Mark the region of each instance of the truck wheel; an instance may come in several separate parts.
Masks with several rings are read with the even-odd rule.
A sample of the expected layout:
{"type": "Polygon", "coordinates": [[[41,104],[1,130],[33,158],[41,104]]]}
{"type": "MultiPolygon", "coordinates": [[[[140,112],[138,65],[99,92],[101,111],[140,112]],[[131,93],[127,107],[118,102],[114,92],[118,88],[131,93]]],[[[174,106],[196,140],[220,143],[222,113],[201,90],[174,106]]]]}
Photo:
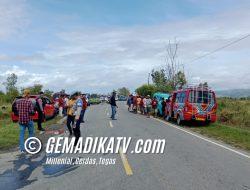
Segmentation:
{"type": "Polygon", "coordinates": [[[179,127],[182,123],[181,117],[178,115],[177,118],[177,125],[179,125],[179,127]]]}

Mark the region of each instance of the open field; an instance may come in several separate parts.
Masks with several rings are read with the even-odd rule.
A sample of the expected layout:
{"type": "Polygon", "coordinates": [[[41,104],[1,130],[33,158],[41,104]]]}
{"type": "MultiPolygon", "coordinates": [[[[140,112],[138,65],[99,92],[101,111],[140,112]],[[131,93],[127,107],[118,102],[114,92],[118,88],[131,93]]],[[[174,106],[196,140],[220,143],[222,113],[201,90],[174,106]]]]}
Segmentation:
{"type": "MultiPolygon", "coordinates": [[[[10,116],[11,106],[10,104],[6,104],[6,108],[8,109],[4,110],[6,111],[0,110],[0,150],[5,150],[9,148],[13,148],[17,146],[15,145],[18,145],[19,135],[19,128],[18,123],[13,123],[11,120],[10,116]]],[[[46,127],[56,123],[56,122],[61,118],[57,117],[43,123],[43,127],[46,128],[46,127]]],[[[34,122],[35,133],[38,133],[37,128],[37,124],[35,123],[34,122]]],[[[26,135],[28,134],[27,132],[26,135]]]]}
{"type": "Polygon", "coordinates": [[[243,100],[239,100],[226,98],[217,98],[218,106],[218,119],[216,123],[206,126],[192,127],[191,130],[207,136],[215,138],[215,139],[223,141],[236,147],[241,148],[246,150],[250,150],[250,99],[243,100]]]}

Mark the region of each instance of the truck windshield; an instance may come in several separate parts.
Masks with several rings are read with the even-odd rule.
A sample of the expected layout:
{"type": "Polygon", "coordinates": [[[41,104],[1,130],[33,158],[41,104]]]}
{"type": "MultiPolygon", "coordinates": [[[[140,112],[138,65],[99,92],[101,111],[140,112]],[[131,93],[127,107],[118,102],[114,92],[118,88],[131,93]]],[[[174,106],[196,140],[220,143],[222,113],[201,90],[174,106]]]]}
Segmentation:
{"type": "Polygon", "coordinates": [[[189,102],[192,103],[202,103],[206,104],[214,102],[214,96],[213,92],[205,91],[192,91],[194,90],[190,91],[189,96],[189,102]]]}

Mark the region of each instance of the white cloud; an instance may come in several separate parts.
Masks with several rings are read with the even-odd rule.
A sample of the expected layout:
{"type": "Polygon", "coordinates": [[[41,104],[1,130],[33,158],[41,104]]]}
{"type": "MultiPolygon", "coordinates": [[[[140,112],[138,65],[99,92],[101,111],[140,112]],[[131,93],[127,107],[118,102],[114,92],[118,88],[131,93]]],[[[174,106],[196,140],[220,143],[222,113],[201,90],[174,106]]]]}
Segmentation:
{"type": "Polygon", "coordinates": [[[18,33],[22,30],[23,30],[28,23],[27,15],[26,8],[27,10],[26,1],[24,0],[11,0],[13,1],[7,0],[1,0],[0,3],[0,40],[6,39],[13,35],[19,34],[18,33]]]}
{"type": "Polygon", "coordinates": [[[0,55],[0,61],[17,61],[22,62],[26,71],[20,75],[21,85],[29,85],[38,81],[45,85],[46,88],[52,88],[58,90],[64,88],[70,90],[78,89],[86,91],[103,91],[108,92],[115,88],[126,86],[132,89],[143,83],[146,83],[148,74],[154,67],[159,67],[164,64],[165,57],[165,47],[169,39],[177,38],[180,43],[179,53],[178,57],[181,63],[184,63],[188,76],[191,82],[202,82],[207,81],[212,87],[217,89],[240,88],[250,88],[249,83],[242,81],[243,76],[249,81],[250,72],[249,74],[250,59],[248,56],[250,52],[249,47],[250,38],[240,42],[217,53],[195,62],[189,63],[196,57],[202,55],[230,42],[250,32],[250,12],[246,5],[243,9],[219,13],[221,14],[217,15],[202,17],[150,26],[142,26],[118,28],[119,27],[107,28],[83,28],[69,32],[63,31],[57,33],[57,43],[51,42],[46,50],[38,52],[32,55],[20,55],[12,56],[0,55]]]}

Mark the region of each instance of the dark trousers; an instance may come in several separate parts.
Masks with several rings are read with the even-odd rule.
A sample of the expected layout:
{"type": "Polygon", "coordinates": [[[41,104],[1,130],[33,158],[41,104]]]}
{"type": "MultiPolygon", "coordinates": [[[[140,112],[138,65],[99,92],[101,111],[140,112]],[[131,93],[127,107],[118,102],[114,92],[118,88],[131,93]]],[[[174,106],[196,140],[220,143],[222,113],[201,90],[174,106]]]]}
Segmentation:
{"type": "Polygon", "coordinates": [[[38,112],[38,118],[37,122],[38,130],[41,130],[42,128],[42,123],[44,119],[44,116],[42,112],[38,112]]]}
{"type": "Polygon", "coordinates": [[[80,122],[84,122],[84,118],[85,112],[87,110],[83,109],[82,108],[81,112],[79,120],[80,118],[80,122]]]}
{"type": "Polygon", "coordinates": [[[67,127],[70,133],[71,136],[72,134],[72,127],[74,124],[75,117],[71,115],[68,115],[67,118],[67,127]]]}
{"type": "Polygon", "coordinates": [[[81,136],[80,127],[81,122],[80,117],[76,122],[76,124],[74,128],[73,128],[75,139],[74,146],[76,146],[80,136],[81,136]]]}

